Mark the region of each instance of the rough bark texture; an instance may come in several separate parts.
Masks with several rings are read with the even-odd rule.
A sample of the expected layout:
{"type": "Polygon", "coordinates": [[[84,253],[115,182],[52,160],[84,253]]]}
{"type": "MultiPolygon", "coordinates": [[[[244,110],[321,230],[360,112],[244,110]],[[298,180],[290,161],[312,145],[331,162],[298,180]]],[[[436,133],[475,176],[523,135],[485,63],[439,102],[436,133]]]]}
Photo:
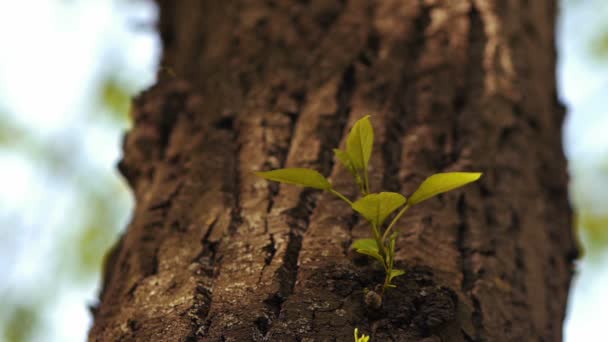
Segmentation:
{"type": "Polygon", "coordinates": [[[563,112],[555,94],[554,0],[431,0],[333,1],[315,0],[236,1],[162,0],[160,28],[165,49],[159,83],[134,101],[135,126],[125,139],[125,156],[120,168],[135,191],[137,206],[128,230],[108,258],[101,301],[90,336],[90,341],[351,341],[354,326],[371,335],[373,341],[561,341],[564,312],[575,251],[566,192],[567,179],[559,135],[563,112]],[[288,167],[311,167],[329,176],[337,188],[352,196],[356,192],[346,171],[334,162],[331,149],[341,144],[353,121],[370,112],[376,132],[376,144],[371,164],[372,188],[409,193],[428,175],[442,171],[484,171],[481,182],[428,201],[412,210],[399,223],[398,264],[409,272],[395,281],[399,288],[388,292],[382,310],[365,306],[363,290],[383,281],[383,273],[371,262],[348,251],[352,239],[368,236],[368,227],[344,204],[327,193],[269,183],[253,175],[251,171],[288,167]]]}

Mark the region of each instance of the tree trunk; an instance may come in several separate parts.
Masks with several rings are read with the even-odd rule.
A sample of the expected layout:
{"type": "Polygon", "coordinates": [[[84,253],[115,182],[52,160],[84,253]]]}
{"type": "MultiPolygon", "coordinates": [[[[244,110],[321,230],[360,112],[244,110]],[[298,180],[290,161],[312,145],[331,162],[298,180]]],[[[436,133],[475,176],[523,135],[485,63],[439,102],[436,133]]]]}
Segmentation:
{"type": "Polygon", "coordinates": [[[575,251],[566,188],[565,162],[560,147],[560,128],[564,110],[555,98],[554,1],[444,0],[325,1],[321,0],[232,1],[162,0],[160,28],[165,50],[159,83],[134,100],[134,127],[125,139],[125,156],[119,167],[134,189],[137,205],[130,227],[107,259],[101,300],[90,335],[90,341],[352,341],[353,328],[372,335],[372,341],[559,341],[575,251]],[[377,135],[370,170],[372,191],[397,191],[407,195],[427,176],[442,171],[484,171],[484,177],[478,183],[421,204],[400,220],[397,259],[408,274],[396,279],[397,289],[388,290],[381,310],[366,305],[363,290],[383,281],[383,273],[374,263],[354,255],[348,248],[353,239],[369,236],[368,227],[345,204],[330,195],[316,191],[272,184],[253,175],[252,171],[288,167],[311,167],[330,177],[336,188],[354,197],[355,190],[347,171],[333,162],[332,148],[341,146],[352,122],[369,113],[377,135]]]}

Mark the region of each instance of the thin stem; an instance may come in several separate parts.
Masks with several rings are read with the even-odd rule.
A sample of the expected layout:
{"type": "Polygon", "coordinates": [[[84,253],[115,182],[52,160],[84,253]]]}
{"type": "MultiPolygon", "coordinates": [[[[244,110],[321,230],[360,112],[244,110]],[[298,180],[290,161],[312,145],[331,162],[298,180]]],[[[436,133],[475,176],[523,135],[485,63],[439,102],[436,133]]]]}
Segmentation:
{"type": "Polygon", "coordinates": [[[332,188],[331,188],[327,190],[347,203],[351,206],[353,205],[353,202],[349,200],[349,199],[342,194],[332,188]]]}
{"type": "Polygon", "coordinates": [[[368,169],[366,166],[364,169],[364,178],[366,193],[368,194],[370,193],[370,189],[368,175],[368,169]]]}
{"type": "MultiPolygon", "coordinates": [[[[386,253],[384,245],[382,240],[381,239],[380,233],[377,227],[373,224],[372,225],[372,231],[374,235],[374,237],[378,246],[378,250],[384,261],[386,258],[386,253]]],[[[383,264],[385,271],[387,266],[385,260],[383,264]]]]}
{"type": "Polygon", "coordinates": [[[367,194],[367,190],[366,192],[365,186],[363,181],[361,181],[360,185],[359,183],[359,188],[361,195],[362,196],[366,196],[367,194]]]}
{"type": "Polygon", "coordinates": [[[381,292],[381,298],[383,298],[385,290],[389,287],[390,274],[392,273],[392,267],[389,266],[386,270],[385,280],[384,281],[381,292]]]}
{"type": "Polygon", "coordinates": [[[393,219],[385,231],[383,235],[382,240],[385,241],[389,235],[390,231],[403,214],[410,208],[410,204],[406,204],[393,219]]]}
{"type": "Polygon", "coordinates": [[[359,188],[361,195],[364,196],[367,194],[365,186],[365,182],[361,177],[361,175],[359,171],[356,171],[355,178],[356,178],[356,182],[359,188]]]}
{"type": "Polygon", "coordinates": [[[384,293],[386,288],[388,288],[389,279],[391,271],[392,270],[388,270],[386,274],[384,282],[382,288],[381,293],[381,297],[383,297],[384,293]]]}
{"type": "Polygon", "coordinates": [[[394,264],[394,246],[391,244],[388,251],[388,260],[389,258],[388,264],[385,268],[386,272],[384,283],[382,289],[381,296],[385,295],[384,294],[385,289],[389,287],[390,280],[390,276],[391,276],[394,264]]]}

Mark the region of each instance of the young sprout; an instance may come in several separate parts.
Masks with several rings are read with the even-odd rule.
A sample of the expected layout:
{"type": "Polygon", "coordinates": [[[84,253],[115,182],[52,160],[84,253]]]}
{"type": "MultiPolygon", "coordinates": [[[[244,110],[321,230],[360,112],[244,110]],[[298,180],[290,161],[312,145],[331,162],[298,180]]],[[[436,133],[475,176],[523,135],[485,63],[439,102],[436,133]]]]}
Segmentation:
{"type": "Polygon", "coordinates": [[[369,342],[370,338],[370,336],[363,334],[362,333],[360,337],[359,338],[358,329],[359,328],[355,328],[354,330],[354,334],[355,342],[369,342]]]}
{"type": "Polygon", "coordinates": [[[378,261],[385,270],[385,278],[382,288],[382,295],[385,289],[397,287],[391,282],[395,277],[405,274],[404,270],[394,268],[395,248],[398,232],[393,230],[397,222],[409,208],[439,194],[458,188],[479,179],[482,174],[474,172],[461,172],[437,173],[427,178],[409,198],[394,192],[387,192],[371,193],[368,172],[368,167],[372,152],[374,137],[374,132],[368,115],[358,120],[351,129],[346,142],[346,150],[334,149],[335,157],[352,175],[359,188],[361,197],[353,202],[334,188],[325,177],[315,170],[302,168],[288,168],[262,172],[255,172],[255,174],[268,180],[325,190],[336,196],[345,202],[369,222],[372,237],[355,240],[351,247],[357,252],[368,256],[378,261]],[[385,228],[384,224],[387,218],[397,210],[397,213],[385,228]]]}

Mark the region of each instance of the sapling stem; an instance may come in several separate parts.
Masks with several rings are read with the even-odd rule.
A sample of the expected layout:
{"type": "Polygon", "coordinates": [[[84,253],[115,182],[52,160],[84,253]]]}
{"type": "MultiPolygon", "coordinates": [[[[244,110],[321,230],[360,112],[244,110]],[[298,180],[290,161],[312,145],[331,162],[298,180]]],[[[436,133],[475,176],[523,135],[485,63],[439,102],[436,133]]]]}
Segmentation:
{"type": "MultiPolygon", "coordinates": [[[[381,238],[380,233],[377,227],[373,224],[372,225],[372,230],[378,249],[380,256],[382,256],[383,260],[385,260],[387,255],[383,241],[381,238]]],[[[384,261],[383,265],[386,271],[387,267],[387,266],[385,262],[384,261]]]]}
{"type": "Polygon", "coordinates": [[[335,195],[344,201],[351,206],[353,205],[352,201],[351,201],[346,197],[337,191],[332,188],[329,188],[328,191],[335,195]]]}
{"type": "Polygon", "coordinates": [[[394,264],[395,244],[396,233],[395,232],[395,236],[391,237],[389,244],[386,263],[387,264],[385,267],[386,273],[384,283],[382,288],[381,297],[383,297],[385,289],[389,287],[390,285],[391,280],[393,271],[394,264]]]}
{"type": "Polygon", "coordinates": [[[382,237],[382,240],[385,241],[388,237],[391,230],[396,223],[405,212],[410,208],[410,204],[408,203],[403,207],[393,219],[385,231],[382,237]]]}
{"type": "Polygon", "coordinates": [[[390,274],[392,270],[387,269],[386,272],[385,278],[380,295],[381,298],[383,298],[385,290],[388,286],[390,274]]]}
{"type": "Polygon", "coordinates": [[[369,194],[370,193],[370,189],[368,175],[368,170],[366,166],[364,169],[364,174],[365,190],[365,194],[369,194]]]}

